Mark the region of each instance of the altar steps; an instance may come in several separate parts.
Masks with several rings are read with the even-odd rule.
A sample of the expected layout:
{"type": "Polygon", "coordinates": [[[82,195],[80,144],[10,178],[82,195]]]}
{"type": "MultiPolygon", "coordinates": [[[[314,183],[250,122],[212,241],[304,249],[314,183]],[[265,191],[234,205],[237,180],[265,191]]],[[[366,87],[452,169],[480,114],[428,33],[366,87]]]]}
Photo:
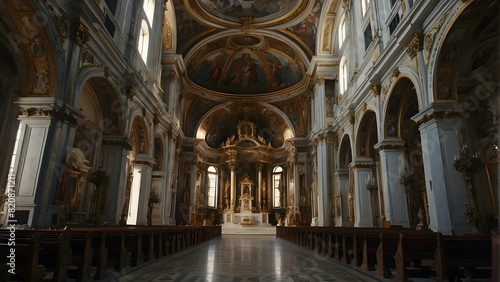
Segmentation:
{"type": "Polygon", "coordinates": [[[233,225],[231,226],[226,224],[222,224],[222,235],[235,235],[239,234],[252,235],[271,235],[275,236],[276,234],[276,227],[274,226],[265,227],[253,226],[245,226],[233,225]]]}

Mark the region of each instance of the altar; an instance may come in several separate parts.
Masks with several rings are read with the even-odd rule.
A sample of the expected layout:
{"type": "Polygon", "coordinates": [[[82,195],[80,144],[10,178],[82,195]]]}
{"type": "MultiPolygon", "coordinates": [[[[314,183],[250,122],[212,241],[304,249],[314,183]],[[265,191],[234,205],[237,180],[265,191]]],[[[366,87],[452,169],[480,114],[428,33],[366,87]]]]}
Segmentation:
{"type": "Polygon", "coordinates": [[[253,188],[254,183],[247,176],[241,181],[240,188],[240,195],[238,201],[238,206],[234,205],[231,209],[224,211],[223,224],[227,226],[254,227],[266,227],[270,226],[268,219],[268,213],[260,211],[256,208],[254,203],[253,188]]]}

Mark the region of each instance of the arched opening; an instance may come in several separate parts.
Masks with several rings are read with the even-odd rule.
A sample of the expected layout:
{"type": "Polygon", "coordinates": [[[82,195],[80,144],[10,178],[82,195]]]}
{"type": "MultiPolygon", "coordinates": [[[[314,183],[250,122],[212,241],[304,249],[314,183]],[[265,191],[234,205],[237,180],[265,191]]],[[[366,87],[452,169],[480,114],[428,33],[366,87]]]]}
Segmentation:
{"type": "Polygon", "coordinates": [[[466,145],[469,152],[469,160],[474,153],[479,160],[479,164],[472,172],[468,173],[461,169],[454,167],[465,179],[466,186],[461,198],[455,201],[466,204],[465,211],[467,222],[474,222],[480,231],[487,232],[498,227],[499,203],[498,173],[499,153],[498,147],[499,133],[498,129],[500,114],[498,92],[498,84],[500,73],[498,68],[499,62],[499,3],[488,3],[474,0],[461,14],[449,29],[442,42],[442,46],[437,59],[434,81],[434,99],[442,102],[451,101],[458,101],[457,107],[459,114],[455,117],[461,120],[461,127],[457,137],[459,149],[463,150],[466,145]],[[472,12],[475,16],[475,21],[469,19],[472,12]]]}
{"type": "Polygon", "coordinates": [[[273,199],[273,208],[281,208],[282,206],[282,190],[283,172],[283,168],[280,166],[276,166],[273,170],[272,179],[273,199]]]}
{"type": "Polygon", "coordinates": [[[372,111],[367,111],[363,116],[359,125],[356,140],[356,152],[357,158],[367,164],[371,164],[365,173],[370,177],[361,190],[363,192],[368,190],[369,194],[373,227],[378,227],[381,223],[380,201],[383,199],[383,191],[380,184],[380,174],[381,172],[379,155],[377,150],[375,149],[375,145],[378,141],[378,132],[376,120],[376,114],[372,111]]]}
{"type": "Polygon", "coordinates": [[[414,117],[419,111],[418,97],[414,86],[411,80],[407,78],[402,78],[397,83],[390,97],[387,105],[385,119],[384,136],[386,140],[400,140],[403,142],[402,153],[403,162],[399,170],[399,182],[404,190],[409,223],[410,226],[415,226],[420,223],[418,214],[427,215],[424,224],[428,224],[428,217],[427,194],[425,184],[425,179],[422,154],[421,137],[418,124],[410,118],[414,117]]]}
{"type": "Polygon", "coordinates": [[[354,226],[354,178],[352,169],[350,165],[353,159],[352,156],[352,150],[349,135],[344,135],[340,144],[339,155],[339,170],[338,168],[339,177],[338,190],[336,194],[337,199],[336,200],[336,226],[354,226]]]}

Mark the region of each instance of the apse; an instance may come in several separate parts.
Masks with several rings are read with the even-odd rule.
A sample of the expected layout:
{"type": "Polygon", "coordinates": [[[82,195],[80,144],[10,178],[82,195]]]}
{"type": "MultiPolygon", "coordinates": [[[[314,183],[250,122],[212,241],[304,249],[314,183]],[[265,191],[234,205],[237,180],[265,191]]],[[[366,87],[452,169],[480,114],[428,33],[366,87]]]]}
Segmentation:
{"type": "Polygon", "coordinates": [[[252,122],[256,127],[256,135],[258,139],[262,140],[274,148],[278,148],[282,147],[287,139],[294,137],[294,133],[287,120],[275,110],[261,103],[253,102],[237,102],[220,108],[213,111],[205,117],[198,128],[196,136],[204,139],[208,146],[212,148],[220,148],[223,143],[233,136],[238,136],[237,126],[239,122],[244,121],[252,122]]]}

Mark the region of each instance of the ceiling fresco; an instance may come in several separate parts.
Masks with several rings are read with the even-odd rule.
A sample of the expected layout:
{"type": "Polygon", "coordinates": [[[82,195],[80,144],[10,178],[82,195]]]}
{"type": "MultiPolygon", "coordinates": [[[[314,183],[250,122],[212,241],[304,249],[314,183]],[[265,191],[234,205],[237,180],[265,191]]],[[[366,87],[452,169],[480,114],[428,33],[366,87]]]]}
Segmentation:
{"type": "Polygon", "coordinates": [[[206,89],[229,94],[263,94],[278,91],[295,85],[304,79],[306,70],[306,63],[299,53],[290,46],[281,41],[263,36],[247,35],[234,35],[225,37],[201,46],[189,58],[187,63],[188,77],[190,81],[206,89]]]}
{"type": "Polygon", "coordinates": [[[306,97],[312,77],[308,69],[314,56],[318,55],[319,36],[324,33],[321,16],[325,9],[330,16],[327,31],[332,30],[331,15],[335,13],[338,0],[330,1],[332,7],[326,7],[324,0],[171,0],[175,13],[175,28],[172,32],[177,40],[175,52],[183,56],[185,68],[182,78],[183,82],[185,115],[183,121],[186,136],[197,136],[197,129],[203,131],[206,143],[213,148],[219,148],[220,144],[236,133],[237,123],[242,120],[248,120],[255,123],[259,136],[276,148],[283,146],[288,132],[293,132],[296,137],[303,137],[307,135],[308,101],[306,97]],[[220,107],[220,103],[227,103],[225,107],[220,107]]]}
{"type": "Polygon", "coordinates": [[[249,0],[197,0],[206,11],[215,16],[233,22],[240,22],[240,17],[255,17],[257,22],[263,22],[278,18],[286,14],[296,7],[300,1],[298,0],[283,0],[279,1],[275,0],[257,0],[253,1],[249,0]]]}

